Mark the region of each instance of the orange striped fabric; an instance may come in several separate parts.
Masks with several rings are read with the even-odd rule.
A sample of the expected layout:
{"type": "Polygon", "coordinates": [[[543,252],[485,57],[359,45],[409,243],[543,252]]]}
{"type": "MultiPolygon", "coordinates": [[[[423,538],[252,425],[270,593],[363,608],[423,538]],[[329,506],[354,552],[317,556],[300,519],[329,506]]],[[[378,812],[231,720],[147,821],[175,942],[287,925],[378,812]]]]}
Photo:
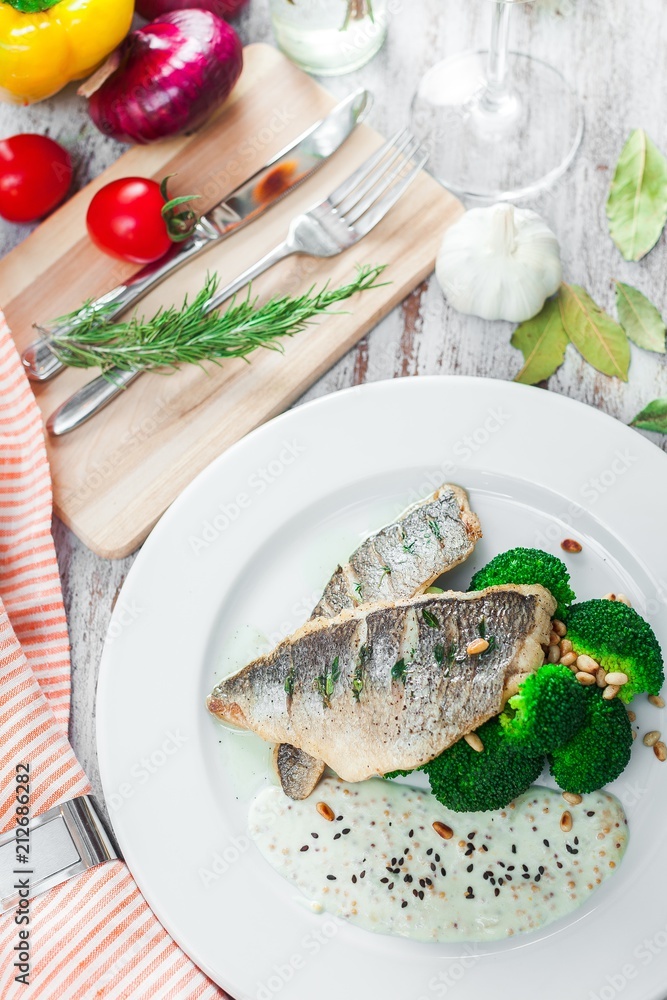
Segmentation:
{"type": "MultiPolygon", "coordinates": [[[[30,764],[31,815],[39,815],[60,802],[89,792],[89,783],[67,739],[70,701],[70,664],[66,622],[51,532],[51,487],[40,415],[4,319],[0,312],[0,834],[15,826],[16,764],[30,764]]],[[[124,863],[119,861],[96,867],[31,902],[29,950],[32,957],[27,986],[16,980],[18,931],[13,912],[0,917],[0,1000],[90,1000],[97,997],[112,1000],[188,1000],[226,997],[174,943],[145,902],[124,863]]]]}

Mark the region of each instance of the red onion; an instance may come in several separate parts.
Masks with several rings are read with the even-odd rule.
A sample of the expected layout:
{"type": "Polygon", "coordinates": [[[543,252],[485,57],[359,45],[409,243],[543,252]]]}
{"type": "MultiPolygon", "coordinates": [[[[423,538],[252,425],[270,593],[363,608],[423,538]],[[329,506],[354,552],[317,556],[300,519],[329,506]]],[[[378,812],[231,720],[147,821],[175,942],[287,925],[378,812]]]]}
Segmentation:
{"type": "Polygon", "coordinates": [[[231,92],[241,73],[243,62],[241,42],[233,28],[209,11],[190,9],[166,14],[130,34],[102,68],[79,91],[90,98],[89,111],[95,124],[103,133],[124,142],[147,143],[180,133],[195,131],[231,92]]]}
{"type": "Polygon", "coordinates": [[[194,8],[207,10],[224,19],[235,16],[242,7],[246,5],[249,0],[136,0],[136,12],[149,21],[166,13],[177,10],[194,8]]]}

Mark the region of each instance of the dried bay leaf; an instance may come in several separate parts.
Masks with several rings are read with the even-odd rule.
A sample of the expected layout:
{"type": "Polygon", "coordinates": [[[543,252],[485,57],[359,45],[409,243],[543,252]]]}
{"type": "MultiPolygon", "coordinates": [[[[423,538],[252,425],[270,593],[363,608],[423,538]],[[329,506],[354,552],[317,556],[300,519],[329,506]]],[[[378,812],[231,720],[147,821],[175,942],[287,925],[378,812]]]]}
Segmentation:
{"type": "Polygon", "coordinates": [[[587,362],[602,373],[627,381],[630,358],[630,350],[628,338],[623,328],[601,309],[581,286],[575,285],[563,284],[559,292],[559,299],[563,324],[569,338],[587,362]]]}
{"type": "Polygon", "coordinates": [[[667,398],[659,398],[649,403],[631,422],[631,426],[643,430],[652,431],[663,434],[667,434],[667,398]]]}
{"type": "Polygon", "coordinates": [[[616,285],[616,302],[619,319],[622,326],[630,339],[641,348],[658,353],[665,353],[665,343],[666,329],[664,321],[659,311],[644,294],[635,288],[617,280],[616,285]]]}
{"type": "Polygon", "coordinates": [[[658,241],[667,220],[667,159],[653,143],[642,128],[632,131],[620,155],[611,184],[606,207],[610,233],[616,245],[626,260],[637,261],[644,257],[658,241]]]}
{"type": "Polygon", "coordinates": [[[523,352],[524,364],[514,381],[532,385],[550,377],[562,364],[569,339],[563,325],[558,297],[547,300],[540,313],[533,318],[520,324],[512,334],[511,345],[523,352]]]}

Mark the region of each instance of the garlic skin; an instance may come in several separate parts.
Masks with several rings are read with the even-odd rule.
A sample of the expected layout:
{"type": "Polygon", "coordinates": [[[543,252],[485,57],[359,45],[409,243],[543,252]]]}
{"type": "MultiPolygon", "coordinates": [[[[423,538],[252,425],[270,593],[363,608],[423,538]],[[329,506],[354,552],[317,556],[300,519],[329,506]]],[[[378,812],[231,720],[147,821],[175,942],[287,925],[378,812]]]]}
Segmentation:
{"type": "Polygon", "coordinates": [[[548,297],[557,291],[562,281],[562,271],[558,239],[536,212],[501,203],[490,207],[471,209],[446,232],[436,262],[436,276],[448,300],[458,311],[490,320],[525,321],[539,313],[548,297]]]}

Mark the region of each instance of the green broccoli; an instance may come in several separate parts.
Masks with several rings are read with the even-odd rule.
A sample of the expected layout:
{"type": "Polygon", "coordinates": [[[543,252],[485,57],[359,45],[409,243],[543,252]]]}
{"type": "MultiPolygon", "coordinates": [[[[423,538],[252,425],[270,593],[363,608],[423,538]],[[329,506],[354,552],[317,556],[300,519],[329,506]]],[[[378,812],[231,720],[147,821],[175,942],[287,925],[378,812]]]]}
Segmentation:
{"type": "Polygon", "coordinates": [[[482,590],[490,586],[507,584],[528,585],[540,584],[550,591],[557,603],[555,616],[560,619],[564,619],[568,608],[576,596],[569,585],[570,576],[565,564],[554,555],[538,549],[518,547],[498,555],[473,575],[468,591],[482,590]]]}
{"type": "Polygon", "coordinates": [[[494,717],[476,730],[485,748],[477,752],[462,738],[422,768],[428,775],[433,794],[445,807],[458,812],[495,810],[505,806],[532,785],[542,772],[544,761],[543,754],[529,754],[517,748],[506,737],[498,717],[494,717]]]}
{"type": "Polygon", "coordinates": [[[548,755],[551,773],[558,784],[564,791],[580,794],[592,792],[615,780],[623,771],[630,760],[632,743],[632,730],[626,707],[617,699],[605,700],[598,687],[587,687],[583,689],[587,704],[586,721],[567,744],[548,755]]]}
{"type": "Polygon", "coordinates": [[[567,743],[584,722],[586,715],[586,701],[583,687],[576,679],[568,667],[558,664],[547,664],[528,676],[520,687],[519,693],[510,698],[499,719],[506,737],[511,744],[529,753],[548,753],[567,743]]]}
{"type": "Polygon", "coordinates": [[[574,651],[578,654],[587,654],[600,663],[606,672],[623,672],[629,677],[628,683],[621,686],[617,696],[624,702],[630,702],[636,693],[645,692],[652,695],[658,695],[665,679],[660,645],[651,627],[635,610],[620,602],[597,598],[573,606],[567,616],[567,638],[572,642],[574,651]]]}

